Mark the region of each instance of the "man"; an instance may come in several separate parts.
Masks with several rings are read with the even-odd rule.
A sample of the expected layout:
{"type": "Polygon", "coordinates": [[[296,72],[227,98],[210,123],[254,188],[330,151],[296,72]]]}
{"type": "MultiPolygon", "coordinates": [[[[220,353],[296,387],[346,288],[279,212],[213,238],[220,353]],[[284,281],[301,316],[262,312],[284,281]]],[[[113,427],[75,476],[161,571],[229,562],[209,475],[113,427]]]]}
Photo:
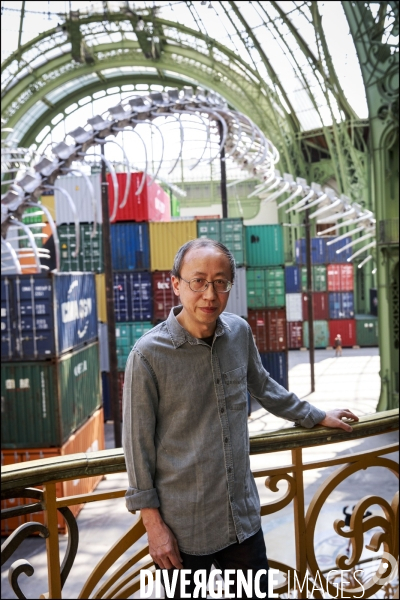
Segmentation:
{"type": "MultiPolygon", "coordinates": [[[[206,239],[197,239],[184,244],[176,255],[172,272],[172,283],[175,294],[180,296],[181,305],[172,309],[168,319],[148,332],[137,342],[128,359],[124,387],[123,443],[130,486],[126,494],[127,509],[131,511],[140,510],[148,536],[150,554],[159,568],[170,570],[171,577],[174,569],[205,569],[209,573],[212,563],[221,570],[230,569],[256,572],[268,568],[265,546],[261,525],[259,497],[249,464],[249,443],[247,423],[247,391],[270,412],[310,428],[317,424],[353,430],[342,418],[358,420],[349,410],[322,411],[295,396],[271,379],[263,367],[249,325],[241,317],[224,312],[235,275],[235,260],[224,244],[206,239]]],[[[262,576],[260,590],[267,593],[267,576],[262,576]]],[[[181,597],[178,587],[174,598],[181,597]]],[[[193,594],[194,581],[189,588],[193,594]]]]}
{"type": "Polygon", "coordinates": [[[335,356],[338,357],[342,356],[342,341],[341,334],[338,333],[335,338],[334,342],[335,350],[335,356]]]}

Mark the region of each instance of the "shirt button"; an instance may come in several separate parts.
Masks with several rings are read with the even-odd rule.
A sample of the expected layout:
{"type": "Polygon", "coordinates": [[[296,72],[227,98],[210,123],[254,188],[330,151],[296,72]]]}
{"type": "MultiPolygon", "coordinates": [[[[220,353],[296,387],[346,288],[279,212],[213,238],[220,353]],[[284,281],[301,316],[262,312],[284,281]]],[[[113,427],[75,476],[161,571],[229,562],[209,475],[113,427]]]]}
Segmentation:
{"type": "Polygon", "coordinates": [[[229,466],[227,470],[229,474],[230,473],[232,472],[232,468],[230,467],[229,466]]]}
{"type": "Polygon", "coordinates": [[[228,443],[228,437],[226,437],[224,441],[226,442],[224,443],[228,443]]]}
{"type": "Polygon", "coordinates": [[[220,383],[220,379],[217,379],[216,382],[218,385],[220,383]]]}
{"type": "Polygon", "coordinates": [[[221,408],[220,411],[222,413],[224,413],[225,409],[223,408],[221,408]]]}
{"type": "Polygon", "coordinates": [[[234,499],[233,496],[230,496],[230,500],[232,503],[234,499]]]}

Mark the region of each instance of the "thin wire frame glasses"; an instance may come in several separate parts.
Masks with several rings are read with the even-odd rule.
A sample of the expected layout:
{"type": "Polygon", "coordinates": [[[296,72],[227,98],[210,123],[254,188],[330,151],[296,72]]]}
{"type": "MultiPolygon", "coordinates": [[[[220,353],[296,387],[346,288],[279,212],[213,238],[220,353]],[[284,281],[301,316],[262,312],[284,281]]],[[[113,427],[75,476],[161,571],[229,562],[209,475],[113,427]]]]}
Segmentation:
{"type": "Polygon", "coordinates": [[[187,283],[192,291],[197,292],[202,292],[206,291],[209,285],[212,284],[216,293],[226,293],[230,291],[233,284],[229,281],[225,279],[217,279],[213,281],[209,281],[203,278],[194,278],[188,281],[182,278],[181,279],[187,283]]]}

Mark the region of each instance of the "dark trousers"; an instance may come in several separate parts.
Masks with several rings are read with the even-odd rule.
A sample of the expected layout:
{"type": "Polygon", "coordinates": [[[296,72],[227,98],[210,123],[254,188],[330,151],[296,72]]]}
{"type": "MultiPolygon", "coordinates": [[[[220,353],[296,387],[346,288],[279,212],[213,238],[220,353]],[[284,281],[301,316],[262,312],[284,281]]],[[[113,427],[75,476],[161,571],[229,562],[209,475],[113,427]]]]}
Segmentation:
{"type": "MultiPolygon", "coordinates": [[[[183,561],[182,567],[191,571],[191,575],[185,578],[191,583],[185,587],[186,592],[193,598],[193,592],[196,586],[193,580],[193,575],[196,570],[202,570],[206,571],[208,580],[212,565],[221,570],[222,572],[227,569],[244,572],[244,578],[248,579],[247,574],[248,570],[252,570],[253,582],[253,591],[252,596],[247,596],[242,587],[242,598],[257,598],[254,589],[254,579],[258,571],[262,569],[268,570],[268,564],[262,528],[258,532],[240,544],[238,543],[233,544],[213,554],[200,556],[181,553],[183,561]]],[[[260,577],[258,586],[261,592],[266,594],[265,600],[268,600],[268,574],[264,574],[260,577]]],[[[229,590],[233,597],[237,597],[236,594],[237,586],[235,573],[229,578],[235,583],[230,586],[229,590]]],[[[166,591],[166,598],[180,599],[180,576],[178,578],[174,596],[168,596],[166,591]]],[[[170,583],[175,569],[170,569],[168,573],[170,583]]],[[[199,598],[204,597],[200,593],[199,598]]]]}

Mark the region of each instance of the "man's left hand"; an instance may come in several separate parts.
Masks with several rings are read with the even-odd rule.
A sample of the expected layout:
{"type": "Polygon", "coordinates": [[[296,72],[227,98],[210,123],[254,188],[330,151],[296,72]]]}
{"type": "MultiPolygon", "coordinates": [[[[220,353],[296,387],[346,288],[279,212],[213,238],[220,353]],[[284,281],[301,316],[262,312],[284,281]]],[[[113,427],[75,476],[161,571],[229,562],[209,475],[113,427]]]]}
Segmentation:
{"type": "Polygon", "coordinates": [[[343,418],[348,419],[352,421],[359,421],[358,417],[348,409],[334,409],[326,412],[326,416],[319,424],[319,425],[332,428],[339,428],[344,430],[350,433],[353,429],[350,425],[342,420],[343,418]]]}

